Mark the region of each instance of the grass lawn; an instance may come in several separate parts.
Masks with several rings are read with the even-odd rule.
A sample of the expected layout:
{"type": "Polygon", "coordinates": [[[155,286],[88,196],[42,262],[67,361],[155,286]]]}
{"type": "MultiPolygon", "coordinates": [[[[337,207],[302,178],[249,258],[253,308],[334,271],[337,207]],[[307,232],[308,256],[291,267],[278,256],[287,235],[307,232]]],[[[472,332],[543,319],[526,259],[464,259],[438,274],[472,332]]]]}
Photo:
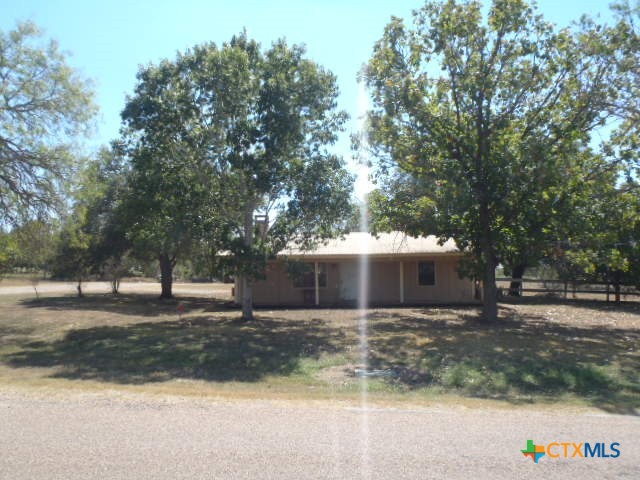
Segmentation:
{"type": "MultiPolygon", "coordinates": [[[[355,400],[359,397],[360,381],[352,372],[359,365],[357,311],[327,309],[305,310],[258,310],[256,322],[240,323],[238,311],[204,297],[180,298],[185,310],[180,321],[176,313],[177,301],[160,301],[152,294],[126,294],[116,298],[109,295],[93,294],[81,299],[70,296],[33,297],[0,295],[0,385],[41,388],[120,389],[163,393],[213,396],[355,400]]],[[[501,322],[486,326],[477,323],[477,308],[427,308],[371,309],[369,317],[369,355],[372,368],[393,369],[394,377],[367,379],[371,400],[380,402],[495,401],[508,404],[583,405],[621,413],[640,414],[640,303],[625,303],[618,307],[597,302],[525,299],[520,304],[501,304],[501,322]]]]}

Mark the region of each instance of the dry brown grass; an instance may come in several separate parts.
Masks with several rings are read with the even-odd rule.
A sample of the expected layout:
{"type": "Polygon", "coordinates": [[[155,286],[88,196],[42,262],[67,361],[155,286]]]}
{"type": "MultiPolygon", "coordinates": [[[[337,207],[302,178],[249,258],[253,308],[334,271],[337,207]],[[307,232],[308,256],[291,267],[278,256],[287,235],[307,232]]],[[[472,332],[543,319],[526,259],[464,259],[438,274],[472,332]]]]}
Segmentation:
{"type": "MultiPolygon", "coordinates": [[[[92,294],[82,299],[57,294],[37,301],[33,295],[0,296],[0,384],[45,388],[132,389],[138,391],[194,395],[281,398],[356,399],[361,385],[352,372],[360,363],[356,309],[258,309],[255,323],[240,323],[238,310],[229,305],[230,286],[194,284],[177,288],[184,296],[174,301],[161,301],[143,284],[139,292],[120,295],[92,294]],[[177,303],[185,305],[183,318],[178,319],[177,303]]],[[[371,309],[369,313],[369,359],[373,368],[392,369],[395,377],[368,381],[373,400],[414,401],[487,399],[516,404],[566,403],[593,406],[611,411],[634,413],[640,406],[640,303],[626,303],[619,306],[597,302],[525,299],[501,305],[501,322],[488,326],[478,323],[477,307],[426,307],[371,309]]]]}

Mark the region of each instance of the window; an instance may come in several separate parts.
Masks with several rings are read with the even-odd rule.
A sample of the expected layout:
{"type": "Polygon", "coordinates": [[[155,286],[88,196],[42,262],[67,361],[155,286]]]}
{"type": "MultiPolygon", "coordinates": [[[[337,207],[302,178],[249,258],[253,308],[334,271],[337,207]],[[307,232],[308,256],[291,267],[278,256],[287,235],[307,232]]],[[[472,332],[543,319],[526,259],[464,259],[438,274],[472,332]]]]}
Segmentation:
{"type": "MultiPolygon", "coordinates": [[[[293,283],[295,288],[315,288],[315,280],[314,263],[304,263],[301,270],[293,275],[293,283]]],[[[318,263],[318,287],[327,287],[327,263],[318,263]]]]}
{"type": "Polygon", "coordinates": [[[433,261],[427,261],[423,262],[418,262],[418,284],[425,286],[431,286],[435,285],[435,266],[433,261]]]}

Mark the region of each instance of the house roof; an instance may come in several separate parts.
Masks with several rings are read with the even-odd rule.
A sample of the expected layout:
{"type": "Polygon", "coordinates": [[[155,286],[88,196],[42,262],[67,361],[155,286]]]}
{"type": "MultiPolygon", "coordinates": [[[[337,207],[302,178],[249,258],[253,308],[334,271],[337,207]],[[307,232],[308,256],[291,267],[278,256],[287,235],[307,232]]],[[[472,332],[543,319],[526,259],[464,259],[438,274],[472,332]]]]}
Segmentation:
{"type": "Polygon", "coordinates": [[[422,254],[459,254],[460,252],[452,238],[441,245],[437,242],[439,238],[433,235],[418,238],[409,236],[401,232],[381,233],[375,236],[365,232],[352,232],[341,238],[334,239],[325,244],[321,244],[312,250],[303,251],[294,247],[283,250],[280,255],[297,256],[330,257],[345,256],[357,256],[365,253],[372,256],[410,256],[422,254]]]}

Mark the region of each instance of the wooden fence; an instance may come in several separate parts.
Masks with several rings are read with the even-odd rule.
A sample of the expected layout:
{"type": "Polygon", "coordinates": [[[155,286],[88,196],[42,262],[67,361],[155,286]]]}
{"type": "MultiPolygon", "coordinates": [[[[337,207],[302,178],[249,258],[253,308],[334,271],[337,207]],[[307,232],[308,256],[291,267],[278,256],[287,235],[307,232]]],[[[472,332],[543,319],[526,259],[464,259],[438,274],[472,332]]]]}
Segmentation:
{"type": "Polygon", "coordinates": [[[528,293],[553,295],[565,298],[576,298],[579,294],[599,297],[600,295],[605,296],[607,302],[611,301],[612,296],[616,302],[628,299],[633,300],[637,297],[640,297],[640,290],[634,285],[609,282],[577,281],[566,281],[554,279],[510,278],[497,278],[496,280],[500,295],[509,296],[511,283],[515,283],[519,284],[519,295],[525,295],[528,293]]]}

